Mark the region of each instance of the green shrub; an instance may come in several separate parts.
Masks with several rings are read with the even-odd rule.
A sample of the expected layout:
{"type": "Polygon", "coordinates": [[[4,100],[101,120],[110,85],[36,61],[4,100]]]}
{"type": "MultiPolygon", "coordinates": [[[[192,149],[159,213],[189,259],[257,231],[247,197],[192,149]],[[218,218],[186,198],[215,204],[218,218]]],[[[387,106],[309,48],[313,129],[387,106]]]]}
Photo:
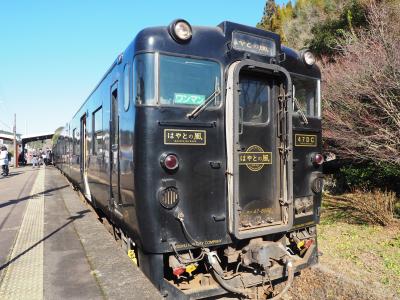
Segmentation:
{"type": "Polygon", "coordinates": [[[365,191],[371,191],[375,189],[394,191],[399,197],[400,193],[400,166],[386,163],[376,163],[368,162],[370,163],[354,164],[347,166],[341,168],[339,172],[335,176],[337,180],[341,179],[345,184],[346,187],[351,191],[357,189],[365,191]]]}
{"type": "Polygon", "coordinates": [[[318,55],[326,55],[330,56],[335,55],[338,51],[338,47],[341,43],[343,39],[345,39],[347,35],[354,35],[356,29],[368,26],[367,25],[366,14],[366,7],[360,1],[352,0],[346,5],[340,15],[337,19],[329,19],[324,22],[319,23],[314,26],[311,31],[313,37],[308,41],[310,49],[318,55]]]}

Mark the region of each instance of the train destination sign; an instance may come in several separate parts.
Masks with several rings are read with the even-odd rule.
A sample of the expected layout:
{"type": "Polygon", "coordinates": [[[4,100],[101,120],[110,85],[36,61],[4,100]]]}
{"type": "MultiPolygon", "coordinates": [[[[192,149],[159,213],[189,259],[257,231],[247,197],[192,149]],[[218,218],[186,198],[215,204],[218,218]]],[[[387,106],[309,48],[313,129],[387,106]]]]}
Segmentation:
{"type": "Polygon", "coordinates": [[[295,146],[302,147],[316,147],[317,145],[317,137],[316,135],[304,134],[295,134],[295,146]]]}
{"type": "Polygon", "coordinates": [[[204,130],[197,130],[175,129],[164,129],[164,144],[167,145],[206,145],[206,131],[204,130]]]}
{"type": "Polygon", "coordinates": [[[246,34],[239,32],[233,32],[232,37],[232,43],[233,49],[240,51],[244,51],[264,56],[269,56],[271,57],[276,56],[276,50],[275,41],[265,38],[258,37],[253,35],[246,34]]]}

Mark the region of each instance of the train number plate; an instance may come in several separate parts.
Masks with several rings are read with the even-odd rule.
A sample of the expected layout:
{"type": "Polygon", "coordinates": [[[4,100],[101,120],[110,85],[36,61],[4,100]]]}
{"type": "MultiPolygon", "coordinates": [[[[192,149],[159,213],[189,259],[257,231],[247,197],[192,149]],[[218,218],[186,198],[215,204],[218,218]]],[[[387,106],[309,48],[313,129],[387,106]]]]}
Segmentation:
{"type": "Polygon", "coordinates": [[[295,146],[302,147],[316,147],[317,145],[317,137],[316,135],[302,134],[295,134],[295,146]]]}
{"type": "Polygon", "coordinates": [[[197,130],[175,129],[164,129],[164,144],[167,145],[206,145],[206,131],[204,130],[197,130]]]}

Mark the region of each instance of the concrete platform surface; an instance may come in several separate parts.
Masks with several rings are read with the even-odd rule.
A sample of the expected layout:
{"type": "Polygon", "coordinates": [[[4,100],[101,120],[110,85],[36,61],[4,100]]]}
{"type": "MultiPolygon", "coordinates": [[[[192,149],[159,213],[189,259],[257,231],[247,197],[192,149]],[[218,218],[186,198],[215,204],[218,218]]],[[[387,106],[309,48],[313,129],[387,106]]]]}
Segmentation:
{"type": "Polygon", "coordinates": [[[54,167],[43,167],[36,169],[26,168],[11,169],[9,177],[0,178],[0,299],[162,299],[161,295],[145,276],[131,261],[85,203],[81,201],[77,192],[73,191],[68,182],[54,167]]]}

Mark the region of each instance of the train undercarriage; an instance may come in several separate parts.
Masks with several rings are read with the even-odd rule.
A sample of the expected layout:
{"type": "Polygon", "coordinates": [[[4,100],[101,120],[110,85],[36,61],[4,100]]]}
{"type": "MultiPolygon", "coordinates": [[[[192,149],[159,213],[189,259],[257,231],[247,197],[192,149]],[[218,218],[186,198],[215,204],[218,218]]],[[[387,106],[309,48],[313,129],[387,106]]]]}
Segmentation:
{"type": "MultiPolygon", "coordinates": [[[[290,288],[296,275],[302,270],[316,264],[318,259],[316,232],[316,226],[297,230],[281,235],[272,236],[267,239],[262,237],[239,241],[229,245],[180,251],[172,243],[173,253],[163,254],[163,266],[159,266],[162,270],[164,277],[162,282],[158,286],[163,296],[169,299],[214,299],[218,297],[227,296],[239,299],[280,299],[290,288]]],[[[124,232],[114,226],[113,230],[116,238],[120,240],[123,248],[134,263],[141,267],[141,257],[149,257],[141,252],[124,232]]]]}

